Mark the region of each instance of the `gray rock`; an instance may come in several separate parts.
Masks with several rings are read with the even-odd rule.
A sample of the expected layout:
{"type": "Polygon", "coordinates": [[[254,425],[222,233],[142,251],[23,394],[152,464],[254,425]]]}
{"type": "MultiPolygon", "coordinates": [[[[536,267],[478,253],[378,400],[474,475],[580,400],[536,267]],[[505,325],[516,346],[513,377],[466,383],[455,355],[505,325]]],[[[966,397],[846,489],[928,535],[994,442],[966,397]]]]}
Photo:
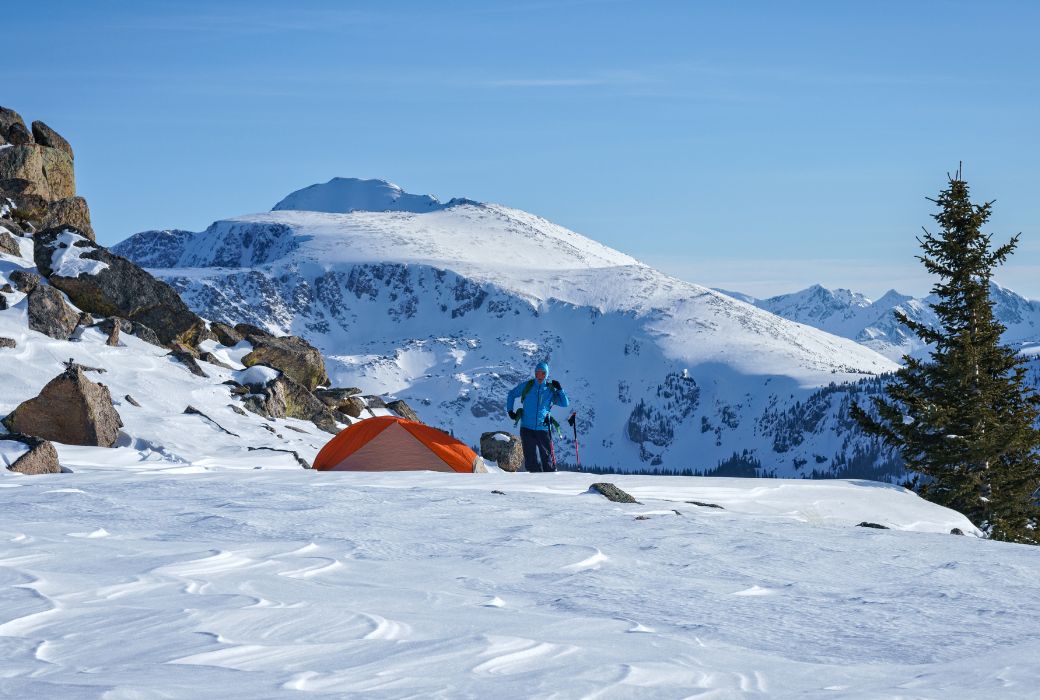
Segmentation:
{"type": "MultiPolygon", "coordinates": [[[[56,473],[62,472],[57,453],[52,443],[46,440],[30,436],[16,436],[14,440],[28,446],[30,450],[17,459],[8,469],[12,471],[28,475],[34,475],[56,473]]],[[[0,440],[7,440],[12,436],[3,436],[0,440]]]]}
{"type": "Polygon", "coordinates": [[[74,159],[74,154],[71,146],[67,140],[42,121],[37,120],[31,123],[32,134],[37,144],[57,149],[66,152],[71,159],[74,159]]]}
{"type": "Polygon", "coordinates": [[[255,394],[246,397],[244,405],[248,410],[268,418],[283,418],[288,417],[311,421],[321,429],[334,434],[338,432],[335,416],[327,406],[313,395],[304,387],[283,374],[255,394]]]}
{"type": "Polygon", "coordinates": [[[253,342],[253,337],[262,338],[270,338],[275,337],[271,333],[255,325],[243,323],[239,323],[234,326],[234,330],[245,339],[253,342]]]}
{"type": "Polygon", "coordinates": [[[120,344],[120,325],[117,323],[112,323],[109,332],[106,344],[111,347],[118,347],[120,344]]]}
{"type": "Polygon", "coordinates": [[[704,507],[716,509],[720,509],[725,510],[722,506],[714,503],[694,501],[685,501],[689,504],[692,504],[699,507],[704,507]]]}
{"type": "Polygon", "coordinates": [[[876,523],[864,521],[857,525],[857,527],[862,527],[876,529],[890,529],[889,527],[876,523]]]}
{"type": "Polygon", "coordinates": [[[11,144],[17,146],[33,144],[33,139],[31,135],[24,125],[15,123],[11,126],[7,133],[7,141],[11,144]]]}
{"type": "Polygon", "coordinates": [[[38,274],[21,270],[12,271],[8,276],[9,280],[13,283],[18,291],[28,294],[40,284],[41,278],[38,274]]]}
{"type": "Polygon", "coordinates": [[[226,369],[233,370],[235,368],[227,364],[210,352],[205,352],[200,354],[199,359],[212,365],[226,369]]]}
{"type": "Polygon", "coordinates": [[[182,364],[194,375],[208,379],[208,376],[199,365],[195,357],[192,353],[182,349],[175,349],[169,355],[182,364]]]}
{"type": "Polygon", "coordinates": [[[43,333],[53,338],[61,340],[68,340],[78,325],[79,314],[68,305],[59,291],[51,286],[39,285],[28,294],[28,324],[30,329],[43,333]]]}
{"type": "Polygon", "coordinates": [[[14,349],[18,346],[14,339],[4,337],[0,337],[0,349],[14,349]]]}
{"type": "Polygon", "coordinates": [[[10,294],[14,293],[14,287],[9,283],[5,283],[0,286],[0,293],[10,294]]]}
{"type": "Polygon", "coordinates": [[[366,395],[362,397],[364,400],[367,408],[374,409],[387,409],[388,407],[385,401],[381,397],[374,395],[366,395]]]}
{"type": "Polygon", "coordinates": [[[150,327],[138,322],[133,322],[131,333],[143,341],[160,347],[164,347],[162,342],[154,331],[150,327]]]}
{"type": "Polygon", "coordinates": [[[331,408],[338,409],[343,405],[346,404],[351,397],[360,394],[361,390],[357,388],[330,388],[326,389],[318,389],[314,390],[313,394],[331,408]]]}
{"type": "Polygon", "coordinates": [[[135,407],[141,407],[141,404],[134,399],[129,393],[123,397],[129,404],[135,407]]]}
{"type": "Polygon", "coordinates": [[[349,396],[339,403],[336,409],[345,415],[355,419],[359,418],[366,407],[365,399],[358,395],[349,396]]]}
{"type": "Polygon", "coordinates": [[[505,471],[516,472],[522,468],[524,461],[522,444],[518,436],[498,431],[482,433],[480,440],[481,457],[497,463],[499,467],[505,471]],[[495,436],[506,435],[509,441],[496,439],[495,436]]]}
{"type": "Polygon", "coordinates": [[[265,337],[254,334],[246,338],[253,344],[253,350],[242,359],[242,363],[247,367],[259,364],[275,368],[310,391],[329,382],[322,355],[319,351],[303,339],[294,336],[276,337],[271,336],[265,337]]]}
{"type": "Polygon", "coordinates": [[[0,136],[6,136],[13,125],[18,124],[25,128],[25,123],[22,117],[14,110],[0,106],[0,136]]]}
{"type": "Polygon", "coordinates": [[[604,496],[611,501],[621,503],[639,503],[629,494],[625,492],[611,483],[605,482],[591,484],[589,491],[598,493],[604,496]]]}
{"type": "Polygon", "coordinates": [[[91,381],[80,366],[73,366],[47,384],[37,397],[24,402],[2,421],[10,431],[67,444],[110,447],[114,445],[118,437],[122,422],[112,403],[110,392],[105,385],[91,381]]]}
{"type": "Polygon", "coordinates": [[[7,297],[0,293],[0,311],[7,310],[8,308],[8,302],[6,298],[7,297]]]}
{"type": "Polygon", "coordinates": [[[395,400],[386,403],[386,408],[401,417],[414,422],[422,422],[416,412],[403,400],[395,400]]]}
{"type": "Polygon", "coordinates": [[[85,327],[89,327],[95,325],[95,319],[90,313],[86,312],[81,312],[80,316],[78,320],[78,324],[85,327]]]}
{"type": "Polygon", "coordinates": [[[0,251],[16,257],[21,257],[21,252],[18,243],[14,236],[8,231],[6,229],[0,228],[0,251]]]}
{"type": "Polygon", "coordinates": [[[50,203],[47,208],[47,212],[41,224],[40,229],[65,228],[73,228],[80,232],[91,241],[95,241],[95,234],[91,224],[89,208],[84,198],[76,196],[58,200],[50,203]]]}
{"type": "Polygon", "coordinates": [[[82,249],[81,258],[100,261],[109,266],[95,274],[82,274],[77,277],[65,277],[54,274],[51,263],[54,252],[62,246],[57,237],[67,229],[48,229],[36,234],[34,251],[37,267],[50,281],[52,285],[64,291],[79,308],[101,316],[117,316],[146,325],[154,331],[162,343],[168,345],[176,341],[190,342],[200,336],[200,328],[205,328],[205,322],[188,308],[173,288],[126,259],[111,254],[103,247],[89,241],[78,241],[77,247],[82,249]]]}
{"type": "Polygon", "coordinates": [[[210,325],[210,329],[221,344],[228,347],[235,346],[245,338],[232,327],[223,323],[215,322],[210,325]]]}

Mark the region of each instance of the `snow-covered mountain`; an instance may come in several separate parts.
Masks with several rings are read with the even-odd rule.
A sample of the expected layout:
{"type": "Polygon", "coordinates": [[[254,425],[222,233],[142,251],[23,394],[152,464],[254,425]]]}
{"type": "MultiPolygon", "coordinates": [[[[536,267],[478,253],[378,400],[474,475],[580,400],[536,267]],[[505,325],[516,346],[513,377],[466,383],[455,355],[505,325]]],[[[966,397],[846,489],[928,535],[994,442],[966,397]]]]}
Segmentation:
{"type": "MultiPolygon", "coordinates": [[[[889,455],[851,429],[846,409],[854,394],[875,389],[874,377],[897,368],[894,363],[855,342],[794,323],[704,287],[671,278],[619,252],[537,216],[505,206],[464,201],[423,213],[404,211],[359,211],[357,206],[374,187],[370,182],[339,179],[307,189],[309,206],[353,211],[338,213],[292,210],[283,199],[280,210],[217,221],[204,232],[152,231],[137,234],[113,249],[174,285],[193,309],[214,320],[233,319],[303,336],[324,352],[332,382],[397,395],[415,406],[424,420],[467,436],[510,427],[504,413],[504,396],[542,359],[548,359],[577,411],[584,465],[624,470],[701,471],[723,466],[741,473],[801,474],[845,474],[849,469],[898,471],[889,455]]],[[[557,450],[569,459],[575,453],[566,435],[557,450]]],[[[386,182],[375,189],[397,192],[386,182]]]]}
{"type": "Polygon", "coordinates": [[[334,178],[327,183],[313,185],[291,193],[273,207],[273,211],[288,210],[299,210],[332,213],[347,213],[357,211],[399,211],[417,213],[427,213],[463,203],[476,203],[462,199],[453,199],[444,205],[432,195],[418,195],[406,193],[398,186],[383,180],[347,178],[334,178]]]}
{"type": "MultiPolygon", "coordinates": [[[[896,320],[895,312],[899,310],[912,319],[930,326],[938,326],[938,320],[931,308],[935,297],[915,298],[890,290],[875,302],[859,293],[844,289],[831,290],[817,284],[803,290],[762,300],[737,292],[724,290],[726,294],[788,319],[854,340],[895,361],[900,361],[903,355],[924,356],[929,348],[896,320]]],[[[996,318],[1007,327],[1003,341],[1019,346],[1040,343],[1040,301],[1029,300],[991,281],[990,290],[996,318]]]]}

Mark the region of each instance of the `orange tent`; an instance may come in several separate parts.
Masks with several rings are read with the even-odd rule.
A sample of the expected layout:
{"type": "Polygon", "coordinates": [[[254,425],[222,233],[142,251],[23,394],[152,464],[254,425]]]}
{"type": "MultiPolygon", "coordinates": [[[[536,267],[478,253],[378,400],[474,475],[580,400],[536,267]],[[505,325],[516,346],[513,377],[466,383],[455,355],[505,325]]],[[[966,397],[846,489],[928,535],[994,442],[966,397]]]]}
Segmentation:
{"type": "Polygon", "coordinates": [[[343,430],[325,445],[315,459],[314,469],[338,471],[396,471],[423,470],[470,473],[486,471],[482,459],[466,445],[443,432],[420,423],[390,416],[383,416],[360,421],[343,430]]]}

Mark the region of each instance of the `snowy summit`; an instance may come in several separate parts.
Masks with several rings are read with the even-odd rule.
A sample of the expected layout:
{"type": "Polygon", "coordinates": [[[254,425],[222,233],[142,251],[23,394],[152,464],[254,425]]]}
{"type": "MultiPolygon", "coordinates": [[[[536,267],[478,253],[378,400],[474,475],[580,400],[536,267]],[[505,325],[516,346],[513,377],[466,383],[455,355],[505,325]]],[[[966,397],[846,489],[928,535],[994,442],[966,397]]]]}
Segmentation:
{"type": "Polygon", "coordinates": [[[384,180],[336,177],[323,184],[315,184],[291,193],[273,207],[273,211],[293,210],[332,213],[346,213],[362,211],[378,212],[391,211],[422,213],[437,211],[453,205],[458,199],[444,204],[431,195],[418,195],[405,192],[397,185],[384,180]]]}

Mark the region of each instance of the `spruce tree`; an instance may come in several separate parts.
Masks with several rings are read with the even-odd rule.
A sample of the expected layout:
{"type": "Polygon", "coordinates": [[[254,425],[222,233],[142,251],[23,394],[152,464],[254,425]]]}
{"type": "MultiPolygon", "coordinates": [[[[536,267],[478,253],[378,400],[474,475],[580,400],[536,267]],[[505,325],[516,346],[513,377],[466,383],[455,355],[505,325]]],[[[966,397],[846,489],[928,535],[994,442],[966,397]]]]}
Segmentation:
{"type": "Polygon", "coordinates": [[[929,273],[940,278],[931,289],[938,301],[932,305],[940,323],[934,329],[897,312],[898,320],[934,348],[928,361],[905,356],[905,363],[885,390],[885,398],[873,397],[874,417],[855,404],[851,412],[863,429],[899,449],[907,470],[915,474],[911,484],[927,499],[962,512],[994,539],[1040,544],[1040,514],[1035,493],[1040,485],[1040,432],[1037,428],[1040,396],[1026,384],[1024,360],[1014,349],[999,342],[1005,327],[994,318],[990,289],[991,274],[1015,249],[1019,236],[994,249],[991,244],[992,236],[981,231],[990,217],[993,202],[976,205],[969,200],[969,189],[959,169],[936,199],[938,232],[933,234],[926,229],[919,240],[924,254],[917,256],[929,273]]]}

